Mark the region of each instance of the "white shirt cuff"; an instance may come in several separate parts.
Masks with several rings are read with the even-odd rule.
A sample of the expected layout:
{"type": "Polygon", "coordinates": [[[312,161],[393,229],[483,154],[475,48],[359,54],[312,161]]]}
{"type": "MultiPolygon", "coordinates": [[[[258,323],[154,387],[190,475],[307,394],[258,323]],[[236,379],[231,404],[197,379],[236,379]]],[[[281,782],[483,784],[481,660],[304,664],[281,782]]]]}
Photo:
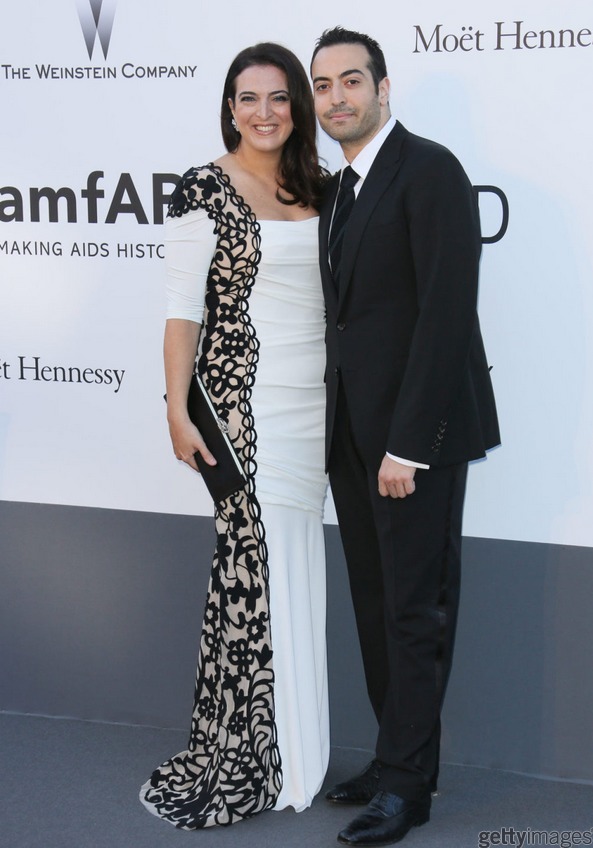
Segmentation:
{"type": "Polygon", "coordinates": [[[403,465],[420,469],[428,470],[430,466],[426,464],[420,463],[413,461],[404,459],[386,452],[386,455],[391,459],[403,465]]]}

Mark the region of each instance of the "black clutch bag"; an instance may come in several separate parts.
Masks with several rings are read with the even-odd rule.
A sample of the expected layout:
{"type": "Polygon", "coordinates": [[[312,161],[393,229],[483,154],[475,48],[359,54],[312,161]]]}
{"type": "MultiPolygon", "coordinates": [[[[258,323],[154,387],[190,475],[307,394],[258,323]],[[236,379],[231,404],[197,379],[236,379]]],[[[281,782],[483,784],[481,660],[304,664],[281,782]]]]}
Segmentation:
{"type": "Polygon", "coordinates": [[[194,455],[196,463],[206,485],[215,503],[222,501],[230,495],[244,487],[246,479],[243,469],[228,435],[226,422],[219,419],[201,379],[194,374],[190,382],[187,405],[190,419],[200,432],[208,448],[217,461],[217,466],[209,466],[198,451],[194,455]]]}

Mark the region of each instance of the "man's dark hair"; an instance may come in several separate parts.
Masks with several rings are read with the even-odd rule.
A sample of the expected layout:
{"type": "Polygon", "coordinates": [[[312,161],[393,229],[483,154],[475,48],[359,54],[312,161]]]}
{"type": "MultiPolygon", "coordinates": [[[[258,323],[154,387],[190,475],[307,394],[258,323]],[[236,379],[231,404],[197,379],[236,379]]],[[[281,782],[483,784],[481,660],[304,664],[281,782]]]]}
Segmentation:
{"type": "Polygon", "coordinates": [[[387,77],[387,69],[384,54],[378,42],[365,34],[345,29],[339,25],[333,28],[325,30],[317,41],[312,55],[311,66],[319,50],[327,47],[344,44],[359,44],[367,49],[369,56],[368,67],[371,73],[377,94],[380,81],[387,77]]]}

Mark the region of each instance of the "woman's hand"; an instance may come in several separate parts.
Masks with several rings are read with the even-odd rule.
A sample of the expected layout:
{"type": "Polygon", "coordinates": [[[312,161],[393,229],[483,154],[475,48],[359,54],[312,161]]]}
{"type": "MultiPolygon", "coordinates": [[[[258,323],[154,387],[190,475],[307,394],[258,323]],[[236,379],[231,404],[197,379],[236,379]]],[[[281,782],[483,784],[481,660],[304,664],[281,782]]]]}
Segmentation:
{"type": "Polygon", "coordinates": [[[213,466],[218,463],[207,447],[198,429],[194,426],[188,416],[181,420],[169,419],[169,429],[174,452],[177,459],[183,461],[195,470],[199,472],[194,456],[196,452],[200,453],[207,464],[213,466]]]}
{"type": "Polygon", "coordinates": [[[198,451],[208,465],[214,466],[218,463],[208,449],[199,431],[190,420],[187,409],[188,388],[192,375],[201,326],[193,321],[181,319],[168,319],[166,323],[164,345],[164,356],[167,396],[167,418],[175,457],[199,472],[194,456],[198,451]]]}

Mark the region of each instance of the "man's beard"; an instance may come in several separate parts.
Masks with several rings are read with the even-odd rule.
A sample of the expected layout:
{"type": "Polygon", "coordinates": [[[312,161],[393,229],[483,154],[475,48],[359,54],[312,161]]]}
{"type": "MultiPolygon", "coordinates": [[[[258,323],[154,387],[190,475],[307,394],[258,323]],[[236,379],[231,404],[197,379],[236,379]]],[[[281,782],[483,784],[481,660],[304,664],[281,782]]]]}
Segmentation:
{"type": "Polygon", "coordinates": [[[348,144],[362,141],[372,138],[376,133],[381,121],[381,111],[378,99],[373,103],[369,105],[360,122],[353,125],[341,125],[333,124],[331,117],[333,114],[346,112],[355,116],[357,115],[357,110],[347,110],[336,108],[330,110],[324,114],[324,122],[322,125],[325,131],[335,140],[342,144],[344,143],[348,144]]]}

